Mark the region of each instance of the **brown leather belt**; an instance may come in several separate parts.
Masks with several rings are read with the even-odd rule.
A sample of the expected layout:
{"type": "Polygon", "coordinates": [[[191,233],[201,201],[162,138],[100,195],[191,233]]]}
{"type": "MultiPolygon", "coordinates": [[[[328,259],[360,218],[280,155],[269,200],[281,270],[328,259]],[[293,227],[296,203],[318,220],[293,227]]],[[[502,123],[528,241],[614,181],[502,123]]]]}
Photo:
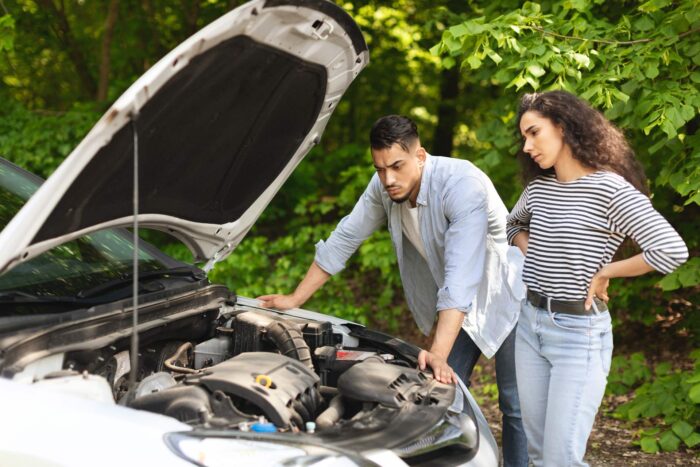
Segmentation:
{"type": "MultiPolygon", "coordinates": [[[[597,313],[592,305],[588,311],[584,308],[585,300],[580,300],[566,301],[550,299],[547,297],[532,291],[527,291],[527,299],[533,306],[554,312],[559,313],[577,315],[593,315],[597,313]]],[[[606,303],[598,298],[594,298],[595,303],[599,312],[607,311],[608,309],[606,303]]]]}

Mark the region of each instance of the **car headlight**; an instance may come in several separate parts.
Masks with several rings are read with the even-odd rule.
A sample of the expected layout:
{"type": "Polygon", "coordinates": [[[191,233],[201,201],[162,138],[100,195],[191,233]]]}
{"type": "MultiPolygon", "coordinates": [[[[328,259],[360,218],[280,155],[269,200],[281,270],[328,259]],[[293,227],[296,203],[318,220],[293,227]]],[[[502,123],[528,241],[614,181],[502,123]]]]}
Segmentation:
{"type": "Polygon", "coordinates": [[[435,425],[421,438],[406,445],[393,449],[398,454],[403,457],[414,456],[433,451],[448,446],[454,446],[469,452],[478,449],[479,432],[471,408],[466,399],[461,385],[457,385],[453,402],[442,420],[435,425]]]}
{"type": "Polygon", "coordinates": [[[374,463],[350,454],[336,452],[328,448],[309,444],[302,441],[296,444],[291,440],[263,439],[253,438],[246,434],[237,435],[233,437],[229,435],[218,436],[205,433],[179,432],[181,433],[170,433],[165,436],[166,443],[172,451],[180,457],[196,465],[204,467],[221,467],[235,465],[307,466],[312,467],[377,467],[374,463]]]}

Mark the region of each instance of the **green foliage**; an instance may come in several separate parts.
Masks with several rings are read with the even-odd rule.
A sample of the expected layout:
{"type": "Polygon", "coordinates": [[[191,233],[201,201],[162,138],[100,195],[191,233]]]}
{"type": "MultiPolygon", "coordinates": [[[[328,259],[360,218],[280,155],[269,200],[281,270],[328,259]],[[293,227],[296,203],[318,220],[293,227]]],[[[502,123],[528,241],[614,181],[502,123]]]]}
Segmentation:
{"type": "Polygon", "coordinates": [[[14,47],[15,31],[15,22],[13,17],[7,14],[0,16],[0,52],[4,51],[7,52],[11,51],[14,47]]]}
{"type": "Polygon", "coordinates": [[[637,352],[631,355],[627,358],[623,356],[617,356],[613,357],[607,385],[606,389],[606,393],[610,394],[621,395],[629,392],[640,384],[647,381],[651,378],[651,372],[647,365],[646,359],[642,353],[637,352]]]}
{"type": "Polygon", "coordinates": [[[484,367],[480,364],[476,364],[472,372],[470,391],[477,402],[481,406],[488,404],[497,404],[499,394],[497,382],[493,376],[493,373],[485,372],[484,367]]]}
{"type": "MultiPolygon", "coordinates": [[[[434,55],[442,57],[444,67],[459,63],[464,73],[480,84],[515,90],[537,91],[563,89],[576,93],[601,109],[622,128],[653,180],[656,189],[665,186],[671,187],[683,201],[672,206],[676,214],[691,216],[694,211],[685,206],[700,204],[700,135],[697,131],[700,123],[700,68],[700,17],[695,0],[677,2],[617,3],[556,1],[547,3],[526,2],[520,8],[498,7],[482,10],[480,16],[465,16],[443,32],[441,41],[430,50],[434,55]]],[[[659,284],[665,291],[700,284],[700,262],[692,261],[659,284]]],[[[489,150],[504,138],[498,128],[489,129],[483,126],[478,134],[482,145],[482,160],[499,158],[489,150]]],[[[498,126],[513,124],[515,98],[509,93],[508,101],[500,100],[498,126]]]]}
{"type": "Polygon", "coordinates": [[[625,129],[633,131],[632,139],[646,142],[635,147],[643,157],[654,157],[672,161],[660,171],[657,183],[670,185],[690,202],[699,203],[700,175],[697,161],[700,156],[700,146],[696,135],[687,133],[687,124],[696,117],[700,104],[700,94],[698,90],[700,51],[697,29],[700,24],[696,2],[687,0],[651,10],[644,5],[634,8],[584,6],[571,2],[555,2],[547,7],[527,1],[520,9],[467,20],[448,29],[432,52],[450,59],[449,63],[460,58],[462,68],[474,70],[488,69],[491,83],[517,90],[528,88],[534,91],[561,88],[577,93],[595,105],[605,108],[609,116],[625,129]]]}
{"type": "MultiPolygon", "coordinates": [[[[698,2],[613,2],[570,0],[536,3],[439,0],[398,0],[391,2],[337,1],[360,25],[371,52],[371,62],[343,96],[317,148],[307,156],[233,255],[213,270],[211,277],[248,296],[291,291],[313,257],[315,242],[326,237],[341,217],[348,213],[372,174],[366,135],[375,118],[392,112],[409,115],[418,122],[423,145],[431,152],[441,107],[449,107],[457,115],[452,156],[473,161],[490,176],[507,205],[512,206],[522,190],[514,157],[518,141],[513,123],[518,92],[564,87],[585,97],[623,128],[651,180],[654,206],[679,230],[693,252],[698,251],[700,166],[699,118],[700,46],[698,2]],[[459,69],[458,97],[442,99],[444,68],[459,69]]],[[[3,0],[5,15],[0,17],[0,73],[2,80],[0,119],[0,154],[43,176],[48,176],[86,133],[109,103],[169,50],[199,28],[243,1],[209,0],[184,8],[180,0],[149,2],[121,1],[108,58],[110,69],[107,102],[98,102],[83,81],[96,81],[105,58],[101,53],[108,2],[56,2],[58,14],[30,0],[3,0]],[[65,18],[73,40],[68,42],[59,32],[65,18]],[[83,56],[87,77],[80,76],[75,56],[83,56]]],[[[412,329],[405,304],[391,244],[386,232],[379,232],[363,245],[343,273],[329,282],[306,306],[393,331],[412,329]]],[[[693,259],[658,284],[656,275],[612,282],[611,291],[615,316],[652,326],[660,315],[675,312],[681,301],[697,312],[700,261],[693,259]]],[[[155,236],[153,240],[173,256],[190,261],[192,256],[181,246],[155,236]]],[[[700,336],[700,314],[688,312],[681,324],[692,334],[700,336]]],[[[630,368],[622,366],[618,390],[648,381],[640,377],[628,385],[630,368]]]]}
{"type": "Polygon", "coordinates": [[[31,108],[62,110],[71,108],[76,101],[88,102],[96,100],[95,92],[101,68],[107,58],[112,77],[109,81],[109,98],[113,100],[162,56],[197,30],[229,10],[229,1],[188,2],[190,6],[184,6],[180,0],[160,0],[156,2],[121,1],[112,36],[110,52],[107,57],[101,55],[109,2],[68,2],[51,0],[56,9],[48,8],[45,3],[28,0],[3,0],[1,8],[11,16],[11,20],[0,20],[0,52],[4,43],[12,38],[12,49],[0,55],[0,73],[13,98],[20,100],[31,108]],[[14,35],[5,32],[9,21],[14,21],[14,35]]]}
{"type": "Polygon", "coordinates": [[[0,109],[0,156],[5,158],[43,177],[50,175],[53,171],[74,148],[85,135],[99,117],[99,113],[80,107],[64,112],[41,112],[28,110],[20,104],[8,99],[3,99],[3,105],[0,109]]]}
{"type": "Polygon", "coordinates": [[[675,271],[669,274],[662,279],[659,284],[664,291],[672,291],[684,287],[690,287],[699,283],[700,283],[700,258],[696,257],[690,259],[675,271]]]}
{"type": "Polygon", "coordinates": [[[691,355],[695,362],[692,370],[673,369],[670,363],[664,362],[656,365],[653,376],[644,367],[644,357],[640,354],[635,354],[626,362],[618,360],[616,377],[610,381],[616,385],[608,390],[614,393],[644,381],[634,392],[634,398],[616,409],[615,416],[629,420],[647,419],[659,425],[640,431],[638,443],[643,451],[651,453],[662,451],[676,451],[682,444],[692,449],[700,443],[700,349],[696,349],[691,355]]]}
{"type": "MultiPolygon", "coordinates": [[[[291,293],[305,274],[314,257],[314,244],[320,239],[327,238],[335,226],[335,219],[350,211],[365,188],[373,172],[367,150],[351,144],[324,155],[324,159],[349,166],[338,175],[334,188],[339,189],[338,194],[322,196],[319,200],[316,196],[302,196],[293,208],[296,218],[295,227],[285,234],[263,235],[270,227],[263,222],[252,230],[231,256],[214,268],[209,275],[212,281],[225,284],[240,294],[253,297],[269,293],[291,293]],[[365,160],[363,165],[348,165],[348,161],[365,160]]],[[[387,231],[379,231],[366,241],[339,276],[332,278],[304,307],[366,324],[370,321],[386,330],[396,332],[402,317],[407,313],[402,305],[403,296],[392,245],[387,231]]],[[[299,172],[303,178],[317,179],[323,176],[324,165],[318,162],[316,153],[300,165],[299,172]]],[[[186,256],[180,251],[180,258],[186,256]]]]}

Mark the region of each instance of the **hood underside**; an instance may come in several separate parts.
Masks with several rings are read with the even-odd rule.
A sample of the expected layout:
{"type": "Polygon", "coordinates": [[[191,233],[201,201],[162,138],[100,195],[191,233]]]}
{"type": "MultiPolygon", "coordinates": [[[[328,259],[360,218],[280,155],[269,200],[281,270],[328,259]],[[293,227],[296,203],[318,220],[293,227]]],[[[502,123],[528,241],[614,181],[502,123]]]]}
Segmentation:
{"type": "Polygon", "coordinates": [[[0,235],[0,272],[60,244],[101,228],[130,225],[134,220],[134,157],[138,157],[139,224],[167,231],[184,242],[199,261],[219,261],[235,248],[285,180],[318,140],[340,97],[368,61],[368,52],[359,30],[347,13],[329,2],[314,0],[267,1],[257,0],[240,7],[201,30],[162,59],[123,94],[75,150],[17,214],[0,235]]]}
{"type": "Polygon", "coordinates": [[[36,243],[115,219],[132,214],[134,133],[138,133],[140,213],[181,217],[197,223],[222,224],[241,216],[289,162],[315,122],[324,98],[327,76],[323,66],[306,62],[244,36],[237,36],[221,43],[193,59],[188,67],[170,80],[140,109],[138,114],[115,134],[109,144],[99,150],[72,183],[32,241],[36,243]],[[220,93],[221,88],[230,88],[233,92],[220,93]]]}

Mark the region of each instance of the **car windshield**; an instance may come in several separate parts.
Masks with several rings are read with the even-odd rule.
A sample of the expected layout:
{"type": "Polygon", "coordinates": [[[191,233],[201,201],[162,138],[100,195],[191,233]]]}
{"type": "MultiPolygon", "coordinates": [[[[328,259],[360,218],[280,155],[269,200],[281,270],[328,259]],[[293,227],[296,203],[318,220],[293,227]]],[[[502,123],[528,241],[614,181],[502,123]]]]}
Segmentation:
{"type": "MultiPolygon", "coordinates": [[[[0,294],[11,292],[43,297],[62,296],[74,296],[80,292],[112,280],[123,278],[132,272],[133,264],[133,244],[130,232],[120,229],[108,229],[85,236],[56,247],[20,265],[0,276],[0,294]]],[[[9,163],[0,159],[0,231],[4,228],[41,184],[42,180],[9,163]]],[[[140,243],[139,254],[139,271],[144,272],[154,271],[172,267],[172,260],[149,245],[140,243]]]]}

